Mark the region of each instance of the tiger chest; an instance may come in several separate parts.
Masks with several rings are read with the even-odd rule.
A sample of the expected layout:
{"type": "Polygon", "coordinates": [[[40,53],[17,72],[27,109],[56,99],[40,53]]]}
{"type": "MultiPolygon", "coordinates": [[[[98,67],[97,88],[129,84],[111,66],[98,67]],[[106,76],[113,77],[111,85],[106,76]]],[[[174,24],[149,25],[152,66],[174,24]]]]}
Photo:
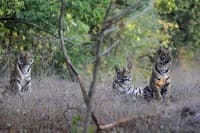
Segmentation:
{"type": "Polygon", "coordinates": [[[166,82],[166,78],[162,77],[164,78],[160,78],[158,81],[156,78],[155,82],[155,86],[157,89],[161,88],[165,85],[167,81],[166,82]]]}
{"type": "Polygon", "coordinates": [[[22,74],[21,77],[21,84],[22,86],[27,85],[28,81],[29,83],[31,79],[30,74],[31,73],[25,73],[27,74],[22,74]]]}

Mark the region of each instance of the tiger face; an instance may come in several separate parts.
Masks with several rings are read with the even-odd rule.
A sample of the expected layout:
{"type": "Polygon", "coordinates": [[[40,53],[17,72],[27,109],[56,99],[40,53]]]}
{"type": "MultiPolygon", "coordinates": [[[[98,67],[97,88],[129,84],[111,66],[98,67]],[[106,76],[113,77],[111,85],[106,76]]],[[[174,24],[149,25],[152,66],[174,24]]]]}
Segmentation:
{"type": "Polygon", "coordinates": [[[23,73],[28,71],[29,68],[33,63],[34,62],[33,55],[32,51],[21,51],[19,54],[18,59],[18,63],[21,69],[21,70],[23,73]]]}
{"type": "Polygon", "coordinates": [[[115,66],[115,78],[113,82],[113,86],[112,87],[115,92],[120,93],[127,93],[127,90],[128,92],[131,88],[131,74],[130,67],[120,68],[117,66],[115,66]]]}
{"type": "Polygon", "coordinates": [[[132,66],[131,62],[128,62],[127,66],[124,68],[115,67],[115,71],[116,75],[114,81],[113,80],[113,85],[112,87],[115,93],[116,92],[118,94],[130,94],[131,97],[135,99],[135,98],[139,98],[143,97],[143,88],[139,87],[136,87],[132,86],[132,76],[131,72],[132,66]]]}
{"type": "Polygon", "coordinates": [[[158,58],[157,58],[159,63],[163,65],[171,64],[172,60],[172,59],[170,55],[169,51],[162,48],[159,48],[157,52],[158,58]]]}
{"type": "Polygon", "coordinates": [[[32,52],[26,51],[21,51],[18,57],[18,63],[23,66],[27,66],[32,64],[34,62],[33,57],[33,56],[32,52]]]}
{"type": "Polygon", "coordinates": [[[131,67],[121,68],[118,67],[118,65],[115,69],[116,77],[117,81],[119,81],[125,83],[126,81],[130,81],[131,79],[131,67]]]}

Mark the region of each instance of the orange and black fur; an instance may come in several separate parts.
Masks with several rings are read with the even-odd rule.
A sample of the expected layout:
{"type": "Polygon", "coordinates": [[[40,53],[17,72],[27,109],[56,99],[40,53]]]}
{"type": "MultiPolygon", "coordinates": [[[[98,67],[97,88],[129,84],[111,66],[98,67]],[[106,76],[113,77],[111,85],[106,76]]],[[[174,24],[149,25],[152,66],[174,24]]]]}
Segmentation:
{"type": "Polygon", "coordinates": [[[17,93],[21,94],[27,92],[27,91],[31,91],[32,87],[31,86],[31,66],[33,62],[33,55],[31,51],[23,51],[19,53],[17,61],[14,69],[11,74],[10,79],[10,88],[11,92],[15,94],[17,93]]]}
{"type": "Polygon", "coordinates": [[[169,103],[170,101],[171,82],[170,75],[170,65],[172,61],[172,59],[168,50],[161,48],[159,48],[157,52],[157,57],[154,65],[153,68],[152,74],[150,80],[149,86],[145,87],[144,90],[144,98],[148,101],[152,100],[150,99],[155,99],[164,102],[169,103]]]}
{"type": "Polygon", "coordinates": [[[129,94],[134,96],[135,97],[142,97],[143,95],[143,89],[139,87],[136,87],[132,86],[132,75],[131,73],[132,65],[129,60],[128,63],[126,67],[122,68],[121,68],[117,66],[115,67],[115,71],[116,75],[114,80],[113,83],[113,87],[112,85],[113,90],[119,94],[119,93],[122,94],[129,94]]]}

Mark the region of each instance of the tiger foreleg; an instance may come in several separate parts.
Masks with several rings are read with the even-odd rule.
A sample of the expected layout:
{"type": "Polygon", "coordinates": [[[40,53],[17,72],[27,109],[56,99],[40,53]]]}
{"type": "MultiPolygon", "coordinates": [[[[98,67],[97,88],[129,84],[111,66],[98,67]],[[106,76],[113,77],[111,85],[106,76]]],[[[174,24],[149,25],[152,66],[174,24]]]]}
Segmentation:
{"type": "Polygon", "coordinates": [[[23,88],[21,92],[24,93],[31,92],[32,90],[32,86],[30,80],[23,86],[23,88]]]}
{"type": "Polygon", "coordinates": [[[32,85],[30,81],[27,85],[27,92],[32,92],[32,85]]]}
{"type": "Polygon", "coordinates": [[[162,96],[163,94],[163,102],[168,105],[169,103],[170,105],[171,99],[171,85],[170,84],[166,84],[166,85],[163,89],[162,96]]]}
{"type": "Polygon", "coordinates": [[[161,101],[162,100],[162,96],[160,90],[161,89],[155,89],[154,92],[154,99],[157,99],[155,100],[161,101]]]}
{"type": "Polygon", "coordinates": [[[15,93],[20,93],[22,91],[22,87],[20,83],[16,82],[14,82],[11,88],[12,93],[17,94],[15,93]]]}

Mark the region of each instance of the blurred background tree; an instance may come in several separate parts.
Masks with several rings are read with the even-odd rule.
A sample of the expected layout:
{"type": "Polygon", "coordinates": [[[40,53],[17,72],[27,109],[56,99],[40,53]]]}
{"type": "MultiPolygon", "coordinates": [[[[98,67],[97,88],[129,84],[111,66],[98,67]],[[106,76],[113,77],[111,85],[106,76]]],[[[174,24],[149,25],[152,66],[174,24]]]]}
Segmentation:
{"type": "Polygon", "coordinates": [[[198,0],[184,0],[186,1],[178,0],[157,0],[155,4],[155,6],[158,12],[162,19],[164,28],[162,29],[166,35],[168,35],[170,39],[169,43],[170,45],[171,46],[176,48],[176,53],[177,61],[183,65],[183,66],[189,63],[184,60],[189,60],[194,57],[196,61],[199,61],[200,45],[200,11],[199,13],[200,5],[200,1],[198,0]],[[169,24],[171,25],[166,25],[169,24]]]}
{"type": "MultiPolygon", "coordinates": [[[[141,73],[144,77],[148,77],[157,47],[161,45],[165,47],[172,47],[174,50],[173,54],[175,58],[180,61],[194,58],[199,61],[199,22],[199,13],[198,11],[200,4],[199,0],[186,1],[176,0],[159,0],[151,1],[147,0],[138,8],[128,16],[122,19],[117,23],[113,24],[111,29],[106,34],[106,38],[101,49],[102,53],[105,53],[101,61],[101,70],[113,76],[113,68],[116,64],[125,65],[127,56],[131,56],[132,60],[134,64],[134,68],[138,70],[134,74],[141,73]],[[112,50],[105,52],[116,42],[118,42],[112,50]]],[[[25,50],[34,49],[35,61],[33,67],[34,75],[41,76],[49,75],[53,73],[64,78],[69,77],[65,69],[66,66],[60,48],[58,33],[58,25],[60,1],[56,0],[0,0],[0,70],[2,74],[8,74],[13,65],[19,50],[25,50]]],[[[89,74],[92,72],[92,65],[94,58],[94,46],[93,37],[98,31],[107,7],[110,1],[108,0],[89,0],[85,1],[81,0],[67,0],[64,28],[65,44],[72,62],[81,72],[89,74]]],[[[139,0],[114,0],[112,6],[112,11],[110,17],[121,12],[138,1],[139,0]]]]}

